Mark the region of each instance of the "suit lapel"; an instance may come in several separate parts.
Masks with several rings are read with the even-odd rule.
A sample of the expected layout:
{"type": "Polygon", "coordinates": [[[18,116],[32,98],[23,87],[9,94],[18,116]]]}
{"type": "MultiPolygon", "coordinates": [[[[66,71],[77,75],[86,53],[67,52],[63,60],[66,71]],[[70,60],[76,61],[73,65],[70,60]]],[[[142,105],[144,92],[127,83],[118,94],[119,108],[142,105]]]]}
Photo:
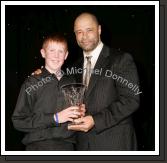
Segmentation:
{"type": "MultiPolygon", "coordinates": [[[[94,69],[96,69],[100,70],[102,67],[102,71],[106,65],[107,65],[110,60],[109,61],[108,57],[110,54],[109,49],[108,47],[104,45],[102,50],[96,63],[94,69]]],[[[99,75],[97,75],[93,73],[91,76],[88,88],[85,95],[87,98],[95,85],[98,79],[100,79],[99,75]]]]}

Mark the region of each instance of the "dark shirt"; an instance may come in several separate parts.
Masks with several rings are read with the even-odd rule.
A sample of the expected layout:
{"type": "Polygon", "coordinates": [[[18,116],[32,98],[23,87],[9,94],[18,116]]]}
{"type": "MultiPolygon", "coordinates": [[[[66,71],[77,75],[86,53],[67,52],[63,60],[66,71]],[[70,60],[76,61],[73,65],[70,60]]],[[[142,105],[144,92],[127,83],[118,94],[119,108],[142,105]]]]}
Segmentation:
{"type": "Polygon", "coordinates": [[[68,141],[75,143],[75,136],[73,131],[68,131],[67,126],[68,123],[62,123],[57,126],[55,121],[53,117],[54,113],[61,111],[67,107],[65,103],[64,97],[61,91],[61,86],[65,84],[74,83],[75,81],[71,77],[64,75],[59,81],[55,75],[50,73],[43,67],[41,75],[32,75],[26,79],[21,88],[17,103],[14,112],[12,116],[12,120],[15,128],[18,130],[26,133],[24,139],[23,137],[22,143],[26,145],[35,141],[39,141],[49,139],[58,139],[68,141]]]}

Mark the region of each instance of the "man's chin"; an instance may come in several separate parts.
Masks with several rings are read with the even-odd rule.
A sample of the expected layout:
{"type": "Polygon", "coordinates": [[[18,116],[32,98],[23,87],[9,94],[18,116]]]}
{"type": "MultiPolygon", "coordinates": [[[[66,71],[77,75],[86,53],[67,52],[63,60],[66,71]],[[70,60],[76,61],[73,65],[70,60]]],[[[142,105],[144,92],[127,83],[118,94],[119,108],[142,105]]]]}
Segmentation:
{"type": "Polygon", "coordinates": [[[82,47],[82,48],[85,52],[89,52],[93,50],[92,48],[88,48],[82,47]]]}
{"type": "Polygon", "coordinates": [[[84,50],[82,51],[88,52],[92,51],[95,47],[86,46],[82,46],[80,47],[84,50]]]}

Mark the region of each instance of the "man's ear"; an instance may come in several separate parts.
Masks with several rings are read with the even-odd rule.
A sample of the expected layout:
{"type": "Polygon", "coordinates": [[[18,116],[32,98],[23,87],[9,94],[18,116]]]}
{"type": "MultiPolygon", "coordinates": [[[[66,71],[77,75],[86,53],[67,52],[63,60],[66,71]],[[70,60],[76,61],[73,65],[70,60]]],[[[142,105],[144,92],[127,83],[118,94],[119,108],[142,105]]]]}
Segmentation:
{"type": "Polygon", "coordinates": [[[68,55],[69,52],[67,50],[65,57],[65,61],[67,59],[68,55]]]}
{"type": "Polygon", "coordinates": [[[99,35],[101,35],[101,25],[99,25],[98,28],[99,35]]]}
{"type": "Polygon", "coordinates": [[[43,58],[45,58],[45,50],[43,49],[41,49],[40,52],[43,58]]]}

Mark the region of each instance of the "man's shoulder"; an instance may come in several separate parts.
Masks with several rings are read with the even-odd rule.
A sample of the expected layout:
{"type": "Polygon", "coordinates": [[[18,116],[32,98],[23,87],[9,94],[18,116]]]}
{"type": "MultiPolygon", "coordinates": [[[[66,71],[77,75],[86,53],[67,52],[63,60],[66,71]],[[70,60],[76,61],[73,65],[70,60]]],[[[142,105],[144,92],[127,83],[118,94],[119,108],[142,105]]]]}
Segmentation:
{"type": "Polygon", "coordinates": [[[125,60],[133,60],[133,57],[131,53],[130,55],[130,53],[120,49],[121,48],[113,48],[106,46],[104,47],[107,48],[109,52],[111,58],[114,59],[115,62],[121,62],[125,60]]]}

